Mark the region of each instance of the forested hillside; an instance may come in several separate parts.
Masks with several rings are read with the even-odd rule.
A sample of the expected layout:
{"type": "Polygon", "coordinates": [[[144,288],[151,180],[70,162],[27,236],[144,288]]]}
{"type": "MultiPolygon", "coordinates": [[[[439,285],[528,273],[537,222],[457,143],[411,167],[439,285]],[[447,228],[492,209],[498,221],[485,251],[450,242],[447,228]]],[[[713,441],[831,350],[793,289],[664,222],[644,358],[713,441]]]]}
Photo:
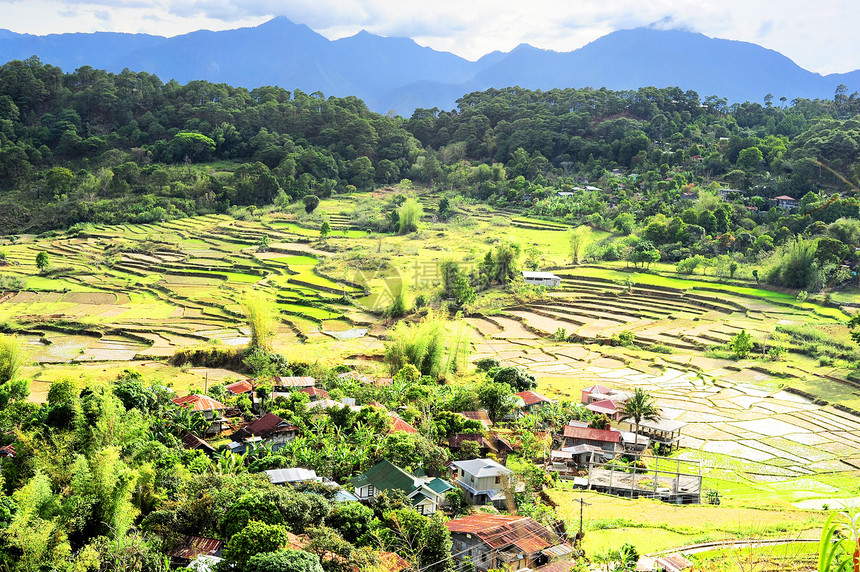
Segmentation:
{"type": "MultiPolygon", "coordinates": [[[[727,106],[725,100],[675,88],[618,92],[587,89],[531,91],[514,88],[466,94],[453,112],[419,109],[408,120],[371,113],[358,98],[331,98],[273,87],[250,90],[205,82],[163,83],[154,75],[126,71],[117,75],[84,67],[71,74],[33,59],[11,62],[0,68],[0,233],[40,232],[81,223],[150,222],[191,215],[224,212],[238,205],[284,205],[309,195],[324,197],[410,179],[448,192],[569,222],[582,222],[626,235],[638,227],[666,261],[731,251],[755,257],[799,236],[828,235],[843,244],[830,246],[829,262],[850,262],[857,239],[860,120],[860,98],[838,89],[833,100],[783,100],[727,106]],[[797,200],[795,205],[772,200],[786,194],[797,200]]],[[[624,244],[593,255],[610,259],[624,256],[624,244]]],[[[355,221],[385,231],[386,219],[355,221]]]]}

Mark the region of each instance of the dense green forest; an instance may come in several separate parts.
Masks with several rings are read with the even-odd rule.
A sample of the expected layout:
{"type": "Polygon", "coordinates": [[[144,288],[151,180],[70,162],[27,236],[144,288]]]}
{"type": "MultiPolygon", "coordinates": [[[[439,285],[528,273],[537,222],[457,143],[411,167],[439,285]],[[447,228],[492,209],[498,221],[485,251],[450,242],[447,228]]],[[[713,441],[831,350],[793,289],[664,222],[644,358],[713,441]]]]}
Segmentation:
{"type": "MultiPolygon", "coordinates": [[[[860,178],[860,98],[838,89],[833,100],[773,100],[727,106],[725,99],[672,88],[616,92],[592,88],[534,91],[512,88],[465,94],[454,111],[419,109],[408,119],[375,115],[356,97],[332,98],[269,86],[250,90],[205,82],[165,83],[145,72],[112,74],[86,67],[68,73],[34,59],[5,63],[0,76],[0,233],[42,232],[83,223],[149,222],[251,206],[284,206],[310,195],[325,197],[411,179],[439,191],[566,222],[587,224],[628,237],[588,253],[592,259],[625,259],[634,250],[659,252],[659,260],[678,262],[704,257],[732,254],[754,261],[786,245],[814,256],[820,272],[771,277],[772,283],[808,289],[852,277],[842,266],[854,264],[860,229],[856,181],[860,178]],[[774,197],[789,194],[798,204],[777,206],[774,197]]],[[[355,216],[358,229],[394,230],[383,212],[376,217],[355,216]]]]}

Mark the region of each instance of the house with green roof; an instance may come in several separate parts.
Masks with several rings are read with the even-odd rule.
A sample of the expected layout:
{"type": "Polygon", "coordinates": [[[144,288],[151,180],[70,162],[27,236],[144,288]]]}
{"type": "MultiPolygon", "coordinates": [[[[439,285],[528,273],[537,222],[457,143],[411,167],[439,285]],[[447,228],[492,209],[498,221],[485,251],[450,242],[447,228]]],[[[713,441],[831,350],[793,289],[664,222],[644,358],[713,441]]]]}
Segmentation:
{"type": "Polygon", "coordinates": [[[386,460],[382,460],[366,472],[352,479],[351,483],[355,488],[355,495],[361,500],[369,500],[381,491],[401,491],[419,513],[426,515],[432,514],[438,510],[440,504],[444,501],[446,492],[454,488],[452,484],[442,479],[427,476],[420,467],[414,475],[407,472],[386,460]]]}

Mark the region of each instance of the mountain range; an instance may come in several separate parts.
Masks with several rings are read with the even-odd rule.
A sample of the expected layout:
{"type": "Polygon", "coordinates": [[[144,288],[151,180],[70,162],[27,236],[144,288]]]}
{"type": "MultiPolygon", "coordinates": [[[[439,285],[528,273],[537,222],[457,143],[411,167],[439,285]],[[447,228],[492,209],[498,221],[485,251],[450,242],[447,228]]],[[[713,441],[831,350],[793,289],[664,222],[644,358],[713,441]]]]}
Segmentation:
{"type": "Polygon", "coordinates": [[[847,85],[849,94],[860,88],[860,70],[842,74],[822,75],[805,70],[780,53],[746,42],[711,38],[698,33],[644,28],[616,31],[571,52],[549,51],[522,44],[509,52],[492,52],[473,62],[452,54],[423,47],[407,38],[377,36],[364,31],[347,38],[330,40],[301,24],[279,17],[258,26],[215,32],[202,30],[170,38],[152,35],[104,32],[59,34],[38,36],[0,29],[0,62],[37,57],[68,72],[85,65],[117,73],[126,68],[153,73],[164,81],[175,79],[182,84],[195,79],[252,88],[267,85],[342,97],[352,94],[364,100],[370,108],[381,113],[393,112],[408,117],[417,108],[454,109],[457,99],[469,92],[514,86],[531,89],[602,87],[614,90],[675,86],[698,92],[701,97],[715,95],[733,102],[762,101],[766,93],[778,98],[832,98],[838,85],[847,85]]]}

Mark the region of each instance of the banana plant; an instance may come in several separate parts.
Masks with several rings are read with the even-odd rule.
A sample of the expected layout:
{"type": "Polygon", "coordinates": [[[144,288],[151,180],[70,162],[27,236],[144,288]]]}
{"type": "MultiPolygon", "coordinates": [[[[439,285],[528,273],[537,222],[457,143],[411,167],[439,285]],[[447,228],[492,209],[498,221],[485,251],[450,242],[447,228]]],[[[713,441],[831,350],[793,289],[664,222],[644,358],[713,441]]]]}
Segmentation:
{"type": "Polygon", "coordinates": [[[854,506],[845,511],[831,514],[826,521],[822,531],[818,554],[818,572],[860,572],[860,511],[854,506]]]}

